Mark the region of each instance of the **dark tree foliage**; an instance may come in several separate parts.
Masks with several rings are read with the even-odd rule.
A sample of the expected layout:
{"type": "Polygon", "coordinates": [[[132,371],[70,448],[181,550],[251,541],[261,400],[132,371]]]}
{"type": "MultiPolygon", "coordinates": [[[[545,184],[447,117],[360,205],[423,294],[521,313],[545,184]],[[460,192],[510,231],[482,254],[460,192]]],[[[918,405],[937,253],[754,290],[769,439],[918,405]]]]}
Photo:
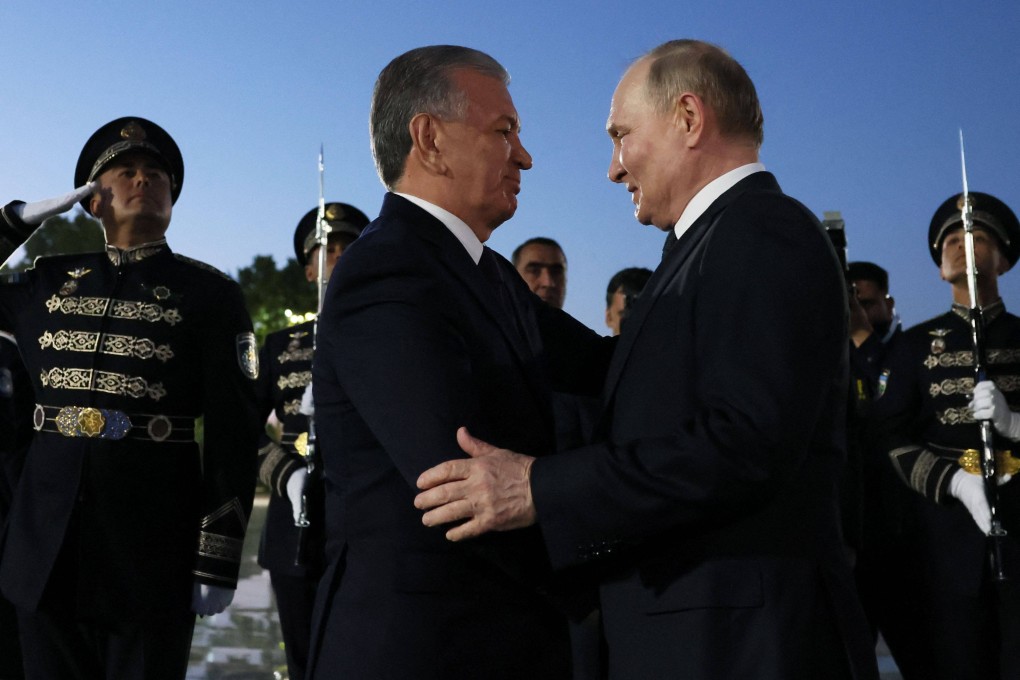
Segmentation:
{"type": "Polygon", "coordinates": [[[236,277],[244,294],[249,312],[252,318],[257,339],[261,344],[267,334],[291,325],[284,311],[289,310],[296,314],[314,312],[317,306],[316,288],[306,280],[304,269],[294,258],[289,258],[282,269],[278,269],[272,255],[256,255],[251,265],[240,269],[236,277]]]}
{"type": "Polygon", "coordinates": [[[101,251],[105,246],[105,240],[101,224],[82,211],[77,209],[70,219],[66,216],[55,216],[45,221],[35,232],[24,245],[25,257],[9,267],[13,270],[23,270],[31,266],[37,257],[51,255],[101,251]]]}

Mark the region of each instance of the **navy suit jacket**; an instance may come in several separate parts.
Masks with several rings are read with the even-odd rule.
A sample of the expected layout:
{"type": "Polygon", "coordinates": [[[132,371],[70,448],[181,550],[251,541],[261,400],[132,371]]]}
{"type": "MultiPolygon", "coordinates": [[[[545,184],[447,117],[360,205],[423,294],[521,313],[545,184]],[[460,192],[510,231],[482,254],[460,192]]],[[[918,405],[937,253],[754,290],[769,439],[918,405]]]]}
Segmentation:
{"type": "MultiPolygon", "coordinates": [[[[612,678],[811,678],[876,677],[874,656],[840,544],[836,486],[843,462],[847,369],[847,309],[843,279],[834,253],[818,221],[800,204],[784,195],[770,173],[755,173],[722,194],[681,238],[656,270],[625,324],[605,382],[605,442],[534,462],[532,490],[545,543],[556,568],[598,560],[610,566],[600,593],[612,678]]],[[[543,335],[562,335],[556,314],[543,316],[543,335]]]]}
{"type": "Polygon", "coordinates": [[[505,259],[499,257],[499,270],[511,293],[525,336],[508,314],[502,313],[496,291],[451,232],[427,212],[397,195],[387,194],[380,215],[345,253],[329,284],[321,317],[313,371],[315,418],[326,483],[327,571],[320,585],[313,637],[313,678],[568,678],[570,661],[566,621],[538,591],[550,574],[537,529],[512,531],[457,545],[446,540],[443,528],[426,528],[413,504],[416,479],[425,469],[463,454],[454,437],[459,426],[496,445],[538,456],[554,451],[554,423],[542,365],[541,343],[524,283],[505,259]]]}

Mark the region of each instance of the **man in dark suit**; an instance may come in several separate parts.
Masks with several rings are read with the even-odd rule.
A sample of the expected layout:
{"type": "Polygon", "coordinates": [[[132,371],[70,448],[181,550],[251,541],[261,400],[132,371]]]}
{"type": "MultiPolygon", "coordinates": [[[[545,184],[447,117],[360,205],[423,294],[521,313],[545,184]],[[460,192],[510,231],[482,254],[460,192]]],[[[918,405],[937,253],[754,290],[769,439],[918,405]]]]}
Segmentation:
{"type": "MultiPolygon", "coordinates": [[[[837,482],[844,456],[844,422],[847,388],[847,329],[845,288],[836,257],[819,223],[806,208],[782,193],[775,179],[756,161],[762,137],[762,118],[753,84],[738,63],[716,46],[685,40],[663,44],[631,66],[616,89],[607,126],[614,148],[608,176],[632,192],[638,220],[669,232],[669,248],[628,318],[611,363],[604,391],[607,407],[604,442],[551,457],[533,458],[493,447],[461,430],[457,437],[474,459],[448,462],[422,476],[416,506],[431,509],[423,519],[428,526],[467,519],[447,532],[450,539],[461,540],[487,531],[538,524],[553,564],[559,568],[605,558],[601,598],[611,678],[876,678],[875,660],[841,544],[837,508],[837,482]]],[[[561,335],[561,319],[543,309],[543,337],[561,335]]]]}
{"type": "Polygon", "coordinates": [[[521,175],[533,162],[519,139],[519,118],[507,89],[507,72],[488,55],[463,47],[437,46],[415,49],[393,60],[381,73],[375,88],[371,118],[372,145],[380,177],[388,189],[380,214],[345,253],[330,282],[322,310],[313,375],[315,414],[326,482],[327,568],[318,590],[310,678],[518,679],[571,677],[567,622],[536,589],[548,567],[536,529],[511,532],[466,545],[448,543],[441,530],[426,528],[414,507],[415,481],[424,470],[458,453],[455,430],[465,422],[492,440],[537,456],[554,450],[554,432],[549,393],[540,366],[540,339],[526,300],[532,295],[511,265],[482,244],[494,229],[515,213],[521,175]]]}

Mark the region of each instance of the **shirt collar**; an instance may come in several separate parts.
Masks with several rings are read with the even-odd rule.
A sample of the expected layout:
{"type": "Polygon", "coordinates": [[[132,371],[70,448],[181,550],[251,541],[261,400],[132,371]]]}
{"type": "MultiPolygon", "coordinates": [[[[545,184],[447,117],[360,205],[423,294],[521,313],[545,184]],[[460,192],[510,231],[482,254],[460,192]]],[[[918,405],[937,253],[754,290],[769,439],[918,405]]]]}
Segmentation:
{"type": "Polygon", "coordinates": [[[427,212],[440,221],[458,240],[463,246],[476,265],[478,264],[482,254],[484,246],[467,224],[455,215],[444,209],[419,197],[403,193],[393,192],[397,195],[413,203],[427,212]]]}
{"type": "Polygon", "coordinates": [[[720,176],[703,187],[690,201],[674,227],[674,232],[679,239],[710,206],[716,199],[743,179],[757,172],[765,171],[765,166],[759,162],[755,162],[738,167],[720,176]]]}

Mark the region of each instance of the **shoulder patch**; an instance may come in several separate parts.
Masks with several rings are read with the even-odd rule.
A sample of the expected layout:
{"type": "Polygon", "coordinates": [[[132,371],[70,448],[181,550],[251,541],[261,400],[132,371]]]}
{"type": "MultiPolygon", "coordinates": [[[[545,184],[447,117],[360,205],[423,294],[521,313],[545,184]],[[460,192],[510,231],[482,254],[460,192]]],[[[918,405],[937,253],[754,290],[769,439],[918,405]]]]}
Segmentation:
{"type": "Polygon", "coordinates": [[[173,253],[175,258],[182,262],[196,267],[217,275],[227,280],[233,281],[234,279],[225,273],[211,265],[177,253],[173,253]]]}

